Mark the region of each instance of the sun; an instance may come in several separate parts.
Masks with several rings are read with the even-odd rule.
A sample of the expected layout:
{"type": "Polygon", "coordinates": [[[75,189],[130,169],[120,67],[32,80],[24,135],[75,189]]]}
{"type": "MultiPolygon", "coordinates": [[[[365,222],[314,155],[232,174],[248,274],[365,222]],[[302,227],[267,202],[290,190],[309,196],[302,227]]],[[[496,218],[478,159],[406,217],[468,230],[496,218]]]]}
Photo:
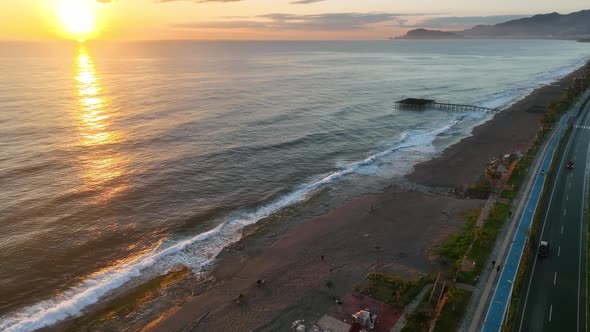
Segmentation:
{"type": "Polygon", "coordinates": [[[93,4],[93,0],[60,0],[57,4],[57,17],[63,31],[68,37],[82,41],[91,37],[96,33],[97,27],[97,16],[93,4]]]}

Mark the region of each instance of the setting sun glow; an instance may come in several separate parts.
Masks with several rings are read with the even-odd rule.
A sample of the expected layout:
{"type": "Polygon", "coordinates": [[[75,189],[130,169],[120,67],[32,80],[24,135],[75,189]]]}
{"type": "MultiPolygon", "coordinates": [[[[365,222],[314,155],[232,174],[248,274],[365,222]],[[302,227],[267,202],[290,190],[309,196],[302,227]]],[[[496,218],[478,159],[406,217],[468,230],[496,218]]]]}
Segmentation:
{"type": "Polygon", "coordinates": [[[97,14],[93,5],[92,0],[60,0],[57,4],[57,16],[61,25],[61,28],[66,37],[83,41],[94,36],[97,32],[97,14]]]}

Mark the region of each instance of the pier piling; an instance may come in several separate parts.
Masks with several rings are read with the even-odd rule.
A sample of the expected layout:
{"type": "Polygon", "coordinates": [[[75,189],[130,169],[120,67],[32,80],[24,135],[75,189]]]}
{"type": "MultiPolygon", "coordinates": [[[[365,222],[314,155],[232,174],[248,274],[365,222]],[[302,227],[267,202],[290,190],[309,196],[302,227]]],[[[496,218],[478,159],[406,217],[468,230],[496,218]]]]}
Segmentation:
{"type": "Polygon", "coordinates": [[[397,107],[400,109],[416,110],[420,110],[432,108],[444,110],[457,111],[469,112],[470,111],[493,112],[497,112],[497,109],[473,105],[460,104],[446,103],[440,103],[430,99],[411,98],[407,98],[396,102],[397,107]]]}

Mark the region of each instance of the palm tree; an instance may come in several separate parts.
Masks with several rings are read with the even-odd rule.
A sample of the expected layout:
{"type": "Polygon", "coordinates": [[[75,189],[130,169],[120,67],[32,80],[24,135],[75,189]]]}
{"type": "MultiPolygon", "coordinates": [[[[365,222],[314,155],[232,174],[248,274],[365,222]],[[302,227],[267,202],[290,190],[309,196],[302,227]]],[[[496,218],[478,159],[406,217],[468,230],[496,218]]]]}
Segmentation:
{"type": "Polygon", "coordinates": [[[447,293],[447,301],[451,303],[452,309],[452,311],[455,311],[456,307],[456,303],[457,303],[461,296],[462,292],[461,290],[455,287],[451,288],[450,288],[447,293]]]}
{"type": "Polygon", "coordinates": [[[408,285],[404,282],[402,282],[395,288],[394,293],[394,298],[396,302],[395,305],[398,306],[399,306],[402,301],[402,297],[404,293],[405,293],[408,287],[408,285]]]}
{"type": "Polygon", "coordinates": [[[501,175],[501,172],[497,171],[498,170],[491,166],[488,166],[485,171],[485,175],[488,180],[490,181],[491,185],[491,191],[493,194],[495,188],[496,180],[500,179],[501,175]]]}
{"type": "Polygon", "coordinates": [[[552,127],[555,122],[555,117],[553,112],[549,111],[541,118],[541,122],[542,130],[543,134],[551,130],[552,127]]]}
{"type": "Polygon", "coordinates": [[[485,243],[487,239],[487,234],[483,228],[479,227],[476,227],[474,231],[474,235],[475,241],[476,241],[481,245],[485,244],[485,243]]]}

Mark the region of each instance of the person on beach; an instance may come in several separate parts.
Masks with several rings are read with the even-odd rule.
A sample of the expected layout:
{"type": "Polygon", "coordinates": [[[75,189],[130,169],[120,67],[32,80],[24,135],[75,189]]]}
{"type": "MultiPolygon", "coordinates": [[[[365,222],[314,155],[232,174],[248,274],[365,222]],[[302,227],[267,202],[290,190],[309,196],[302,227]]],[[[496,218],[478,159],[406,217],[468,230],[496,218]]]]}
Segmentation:
{"type": "Polygon", "coordinates": [[[325,256],[323,255],[321,255],[321,261],[324,262],[325,262],[325,256]]]}
{"type": "Polygon", "coordinates": [[[497,272],[499,272],[501,268],[501,264],[498,264],[497,269],[496,267],[497,272]]]}
{"type": "Polygon", "coordinates": [[[492,268],[494,268],[496,263],[496,262],[494,259],[492,262],[492,268]]]}

